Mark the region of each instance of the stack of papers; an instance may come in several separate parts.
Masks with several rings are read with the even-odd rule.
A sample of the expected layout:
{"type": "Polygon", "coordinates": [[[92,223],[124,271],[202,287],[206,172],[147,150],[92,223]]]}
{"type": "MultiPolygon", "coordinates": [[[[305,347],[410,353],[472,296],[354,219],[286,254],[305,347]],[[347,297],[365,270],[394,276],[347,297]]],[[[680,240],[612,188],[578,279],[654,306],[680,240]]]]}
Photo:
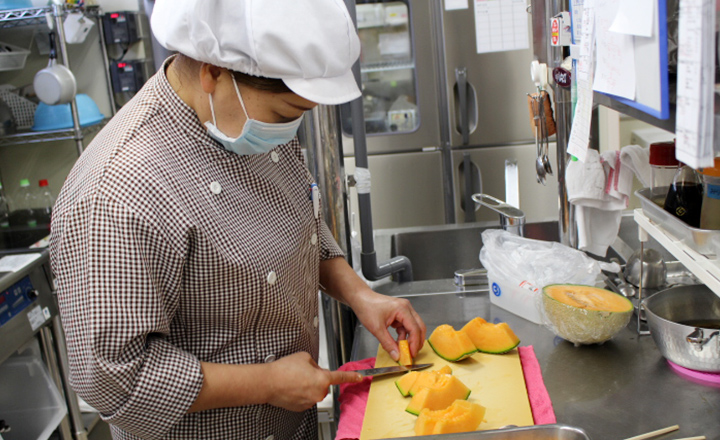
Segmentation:
{"type": "Polygon", "coordinates": [[[676,118],[676,159],[694,168],[713,167],[714,151],[713,144],[714,136],[714,96],[715,0],[680,0],[678,56],[677,113],[676,118]]]}

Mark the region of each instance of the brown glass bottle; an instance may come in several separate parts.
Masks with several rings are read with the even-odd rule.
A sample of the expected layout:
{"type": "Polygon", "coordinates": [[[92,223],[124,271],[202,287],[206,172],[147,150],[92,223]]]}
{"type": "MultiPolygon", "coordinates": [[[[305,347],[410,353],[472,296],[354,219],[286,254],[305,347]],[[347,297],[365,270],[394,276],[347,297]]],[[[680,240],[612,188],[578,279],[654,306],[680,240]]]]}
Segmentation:
{"type": "Polygon", "coordinates": [[[690,167],[683,165],[677,171],[674,177],[666,198],[664,206],[665,210],[683,221],[688,225],[695,228],[699,228],[703,196],[703,186],[697,172],[690,167]]]}

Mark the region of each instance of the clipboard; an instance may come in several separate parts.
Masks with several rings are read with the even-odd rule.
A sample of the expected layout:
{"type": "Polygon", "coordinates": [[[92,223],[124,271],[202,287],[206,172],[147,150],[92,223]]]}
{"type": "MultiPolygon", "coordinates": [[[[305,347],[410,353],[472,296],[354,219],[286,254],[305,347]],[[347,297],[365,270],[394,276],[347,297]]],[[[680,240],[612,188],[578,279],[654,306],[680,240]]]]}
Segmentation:
{"type": "MultiPolygon", "coordinates": [[[[658,119],[667,120],[670,116],[668,61],[667,4],[666,0],[656,0],[656,16],[653,22],[653,36],[648,38],[634,36],[635,61],[636,98],[632,100],[596,91],[619,102],[648,114],[658,119]]],[[[571,0],[570,5],[571,13],[572,43],[576,44],[576,30],[574,25],[578,17],[577,8],[582,5],[582,0],[571,0]]],[[[596,8],[601,7],[602,2],[596,2],[596,8]]]]}

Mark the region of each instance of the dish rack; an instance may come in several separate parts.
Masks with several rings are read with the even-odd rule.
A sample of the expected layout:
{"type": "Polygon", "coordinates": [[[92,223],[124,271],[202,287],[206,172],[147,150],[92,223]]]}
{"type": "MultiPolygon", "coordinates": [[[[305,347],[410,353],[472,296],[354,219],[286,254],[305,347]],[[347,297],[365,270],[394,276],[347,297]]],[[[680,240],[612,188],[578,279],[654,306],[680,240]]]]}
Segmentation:
{"type": "Polygon", "coordinates": [[[649,188],[639,190],[635,193],[641,203],[641,209],[634,210],[634,219],[639,227],[639,237],[641,242],[648,241],[648,235],[652,237],[678,260],[702,282],[708,286],[716,295],[720,296],[720,259],[718,255],[720,251],[720,231],[700,229],[691,227],[665,211],[649,199],[649,188]]]}

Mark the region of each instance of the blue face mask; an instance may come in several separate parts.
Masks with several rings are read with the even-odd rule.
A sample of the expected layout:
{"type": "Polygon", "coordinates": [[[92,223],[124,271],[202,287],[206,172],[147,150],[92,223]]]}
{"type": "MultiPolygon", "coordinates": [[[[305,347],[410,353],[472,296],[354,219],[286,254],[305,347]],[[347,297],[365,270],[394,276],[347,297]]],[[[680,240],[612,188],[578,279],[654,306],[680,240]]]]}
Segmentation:
{"type": "Polygon", "coordinates": [[[236,93],[246,117],[242,132],[237,138],[230,138],[217,128],[212,95],[209,95],[210,105],[213,120],[205,123],[210,136],[224,146],[228,151],[232,151],[239,155],[250,155],[267,153],[279,145],[283,145],[289,142],[295,137],[302,120],[302,116],[290,122],[282,123],[268,123],[253,119],[248,116],[242,97],[234,77],[231,74],[236,93]]]}

